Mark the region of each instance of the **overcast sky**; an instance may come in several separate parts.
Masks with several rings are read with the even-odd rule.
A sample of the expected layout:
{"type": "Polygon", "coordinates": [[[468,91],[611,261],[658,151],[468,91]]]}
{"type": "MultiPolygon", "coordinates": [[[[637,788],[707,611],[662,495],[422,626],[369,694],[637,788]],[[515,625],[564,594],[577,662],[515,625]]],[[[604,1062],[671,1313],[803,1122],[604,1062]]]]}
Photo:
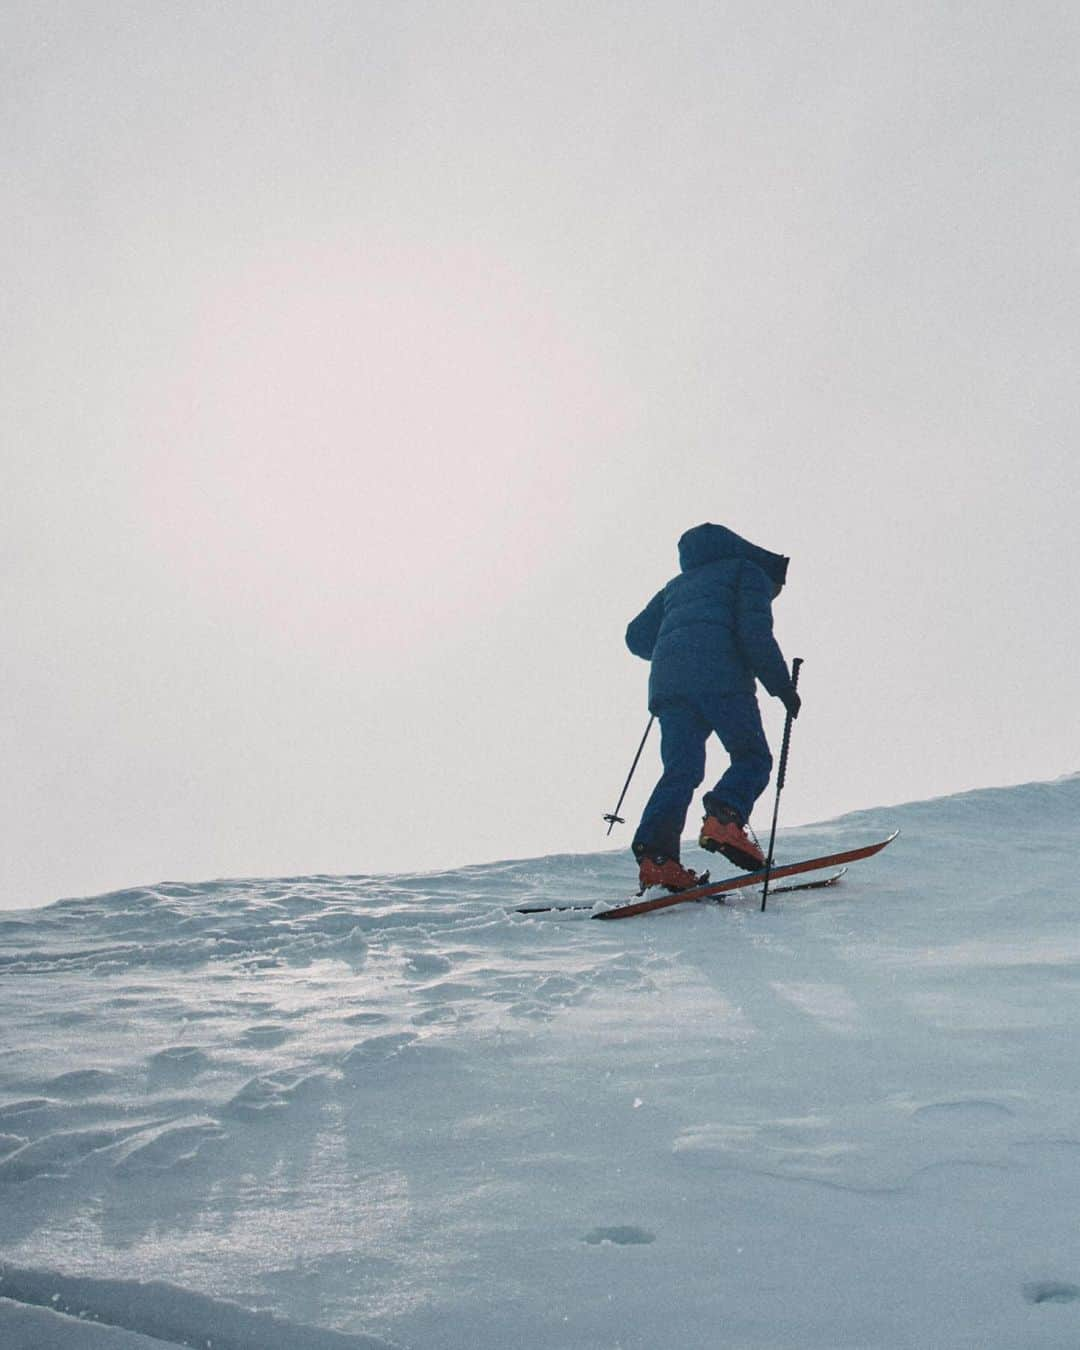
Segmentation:
{"type": "MultiPolygon", "coordinates": [[[[801,824],[847,810],[1080,770],[1077,585],[1080,8],[1070,3],[803,3],[604,0],[7,2],[0,23],[3,242],[2,743],[0,906],[18,906],[164,879],[417,869],[626,844],[659,764],[653,744],[610,842],[603,827],[645,724],[647,667],[624,649],[624,625],[676,569],[675,540],[687,526],[712,519],[793,558],[775,620],[783,649],[806,660],[781,820],[801,824]]],[[[783,709],[763,695],[768,731],[778,741],[783,709]]],[[[754,821],[768,828],[771,788],[754,821]]]]}

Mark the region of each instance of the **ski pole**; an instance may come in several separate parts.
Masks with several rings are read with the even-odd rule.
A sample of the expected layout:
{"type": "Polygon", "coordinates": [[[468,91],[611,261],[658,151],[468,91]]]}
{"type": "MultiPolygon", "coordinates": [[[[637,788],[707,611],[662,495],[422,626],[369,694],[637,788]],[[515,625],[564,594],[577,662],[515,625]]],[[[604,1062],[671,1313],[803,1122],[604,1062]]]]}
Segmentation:
{"type": "MultiPolygon", "coordinates": [[[[793,718],[792,713],[788,711],[785,723],[777,780],[777,786],[762,897],[761,912],[765,912],[774,852],[774,847],[778,816],[780,793],[785,783],[787,762],[793,718]]],[[[796,689],[803,658],[794,658],[792,665],[792,688],[796,689]]]]}
{"type": "Polygon", "coordinates": [[[614,812],[605,814],[603,819],[609,822],[607,834],[610,834],[615,823],[626,823],[618,813],[634,773],[655,718],[655,715],[651,715],[634,758],[616,806],[614,812]]]}

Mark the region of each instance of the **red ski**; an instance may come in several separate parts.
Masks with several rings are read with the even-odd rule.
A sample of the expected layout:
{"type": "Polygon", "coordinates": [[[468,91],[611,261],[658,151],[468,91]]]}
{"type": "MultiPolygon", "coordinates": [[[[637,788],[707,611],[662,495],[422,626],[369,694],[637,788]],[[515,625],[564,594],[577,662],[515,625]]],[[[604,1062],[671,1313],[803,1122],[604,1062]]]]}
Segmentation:
{"type": "MultiPolygon", "coordinates": [[[[759,870],[683,891],[621,905],[590,915],[595,919],[609,920],[631,917],[678,904],[705,899],[730,891],[765,883],[765,870],[759,870]]],[[[899,829],[882,841],[858,848],[800,862],[771,867],[770,881],[824,868],[843,865],[869,857],[881,851],[898,836],[899,829]]]]}
{"type": "MultiPolygon", "coordinates": [[[[812,881],[770,887],[770,895],[776,895],[811,889],[820,889],[832,887],[838,883],[847,871],[847,867],[841,867],[830,876],[812,881]]],[[[595,907],[594,903],[562,903],[543,905],[528,905],[515,908],[514,913],[531,915],[557,912],[580,911],[592,911],[595,907]]],[[[718,903],[723,903],[722,899],[718,897],[718,903]]]]}

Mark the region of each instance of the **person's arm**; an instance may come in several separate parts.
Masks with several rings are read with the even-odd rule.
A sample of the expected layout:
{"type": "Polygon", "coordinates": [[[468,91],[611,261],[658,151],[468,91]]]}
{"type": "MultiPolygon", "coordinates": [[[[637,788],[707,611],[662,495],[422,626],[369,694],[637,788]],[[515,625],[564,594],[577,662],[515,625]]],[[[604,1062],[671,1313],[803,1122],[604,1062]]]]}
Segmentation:
{"type": "Polygon", "coordinates": [[[633,654],[645,660],[651,660],[664,612],[663,599],[664,593],[661,591],[656,594],[645,608],[629,624],[626,631],[626,645],[633,654]]]}
{"type": "Polygon", "coordinates": [[[793,685],[787,664],[774,636],[771,604],[775,587],[763,570],[755,564],[747,562],[742,567],[736,599],[736,636],[741,651],[752,672],[769,694],[782,700],[794,716],[798,713],[799,699],[793,685]]]}

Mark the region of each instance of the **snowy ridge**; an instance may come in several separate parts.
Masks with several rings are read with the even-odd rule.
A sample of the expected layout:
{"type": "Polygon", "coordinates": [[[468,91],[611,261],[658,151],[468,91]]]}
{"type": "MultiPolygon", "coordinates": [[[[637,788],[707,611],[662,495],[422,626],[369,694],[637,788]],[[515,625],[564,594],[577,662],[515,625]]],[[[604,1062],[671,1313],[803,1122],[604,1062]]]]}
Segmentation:
{"type": "Polygon", "coordinates": [[[1080,777],[875,810],[782,834],[781,860],[871,841],[900,826],[902,838],[828,891],[776,896],[763,916],[753,894],[605,926],[578,914],[514,915],[521,903],[618,900],[634,887],[627,851],[506,862],[434,874],[246,880],[136,888],[0,918],[0,1346],[88,1350],[181,1345],[267,1350],[396,1344],[421,1350],[528,1345],[531,1350],[645,1350],[654,1347],[1048,1347],[1080,1344],[1080,1078],[1073,1063],[1080,1004],[1080,777]]]}
{"type": "MultiPolygon", "coordinates": [[[[7,1350],[15,1350],[12,1327],[22,1326],[32,1350],[42,1350],[47,1336],[58,1345],[92,1345],[98,1339],[102,1347],[212,1346],[216,1350],[392,1350],[385,1340],[302,1326],[262,1313],[253,1313],[233,1303],[189,1292],[162,1281],[148,1282],[65,1277],[50,1271],[27,1270],[0,1263],[0,1298],[8,1302],[7,1350]]],[[[0,1312],[0,1329],[6,1325],[0,1312]]]]}

